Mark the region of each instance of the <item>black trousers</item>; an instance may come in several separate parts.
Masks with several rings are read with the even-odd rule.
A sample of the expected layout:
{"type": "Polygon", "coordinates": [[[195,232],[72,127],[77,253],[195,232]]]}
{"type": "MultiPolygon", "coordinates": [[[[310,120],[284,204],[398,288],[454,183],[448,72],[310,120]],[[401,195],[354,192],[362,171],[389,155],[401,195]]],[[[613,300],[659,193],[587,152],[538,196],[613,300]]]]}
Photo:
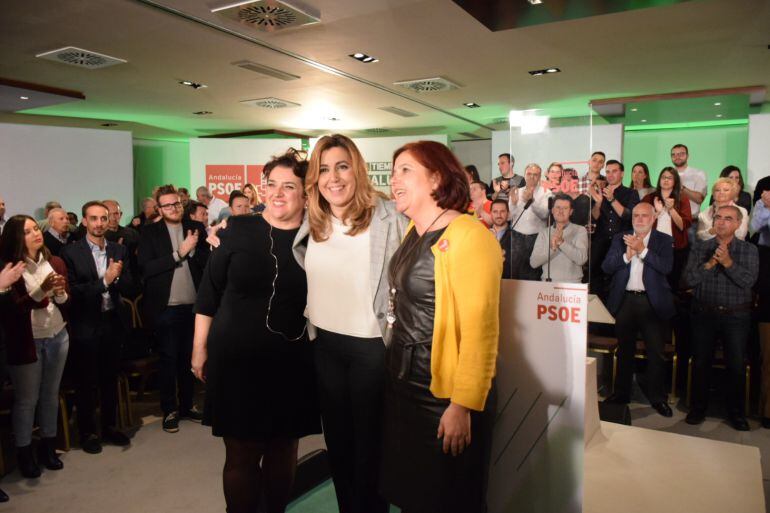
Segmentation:
{"type": "Polygon", "coordinates": [[[74,338],[70,348],[70,357],[73,365],[75,388],[75,401],[79,431],[81,439],[98,432],[95,414],[98,401],[100,409],[100,418],[102,430],[116,427],[117,405],[117,378],[120,368],[121,349],[127,334],[115,310],[103,313],[95,336],[90,338],[74,338]]]}
{"type": "Polygon", "coordinates": [[[328,450],[331,470],[340,513],[384,513],[388,511],[388,505],[378,494],[382,424],[383,390],[385,373],[384,362],[385,347],[381,338],[360,338],[319,330],[315,344],[315,360],[324,436],[328,450]]]}
{"type": "Polygon", "coordinates": [[[618,365],[615,386],[615,395],[624,399],[630,399],[636,349],[637,333],[640,333],[645,344],[647,356],[647,396],[651,404],[665,402],[666,398],[664,373],[665,367],[664,353],[665,341],[663,335],[663,329],[667,323],[659,318],[655,313],[646,295],[627,292],[624,297],[621,307],[616,317],[616,332],[619,344],[618,351],[618,365]]]}
{"type": "Polygon", "coordinates": [[[194,327],[194,314],[191,305],[177,305],[168,307],[156,318],[155,331],[158,345],[159,363],[159,383],[161,407],[164,416],[175,411],[185,413],[189,411],[193,404],[194,377],[191,371],[191,362],[194,327]]]}

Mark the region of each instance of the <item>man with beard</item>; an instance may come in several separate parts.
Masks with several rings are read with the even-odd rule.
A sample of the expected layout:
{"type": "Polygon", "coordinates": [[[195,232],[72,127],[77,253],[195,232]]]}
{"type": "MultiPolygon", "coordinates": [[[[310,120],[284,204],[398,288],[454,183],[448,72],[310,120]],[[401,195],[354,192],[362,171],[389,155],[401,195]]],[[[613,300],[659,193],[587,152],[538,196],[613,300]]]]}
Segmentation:
{"type": "Polygon", "coordinates": [[[550,277],[551,281],[557,282],[580,283],[583,275],[583,267],[588,257],[588,234],[583,226],[570,223],[570,217],[573,211],[572,198],[563,193],[555,196],[551,210],[554,222],[550,230],[546,227],[541,229],[536,240],[530,260],[530,265],[534,268],[541,268],[543,281],[550,277]]]}
{"type": "Polygon", "coordinates": [[[61,255],[67,267],[71,293],[70,326],[72,341],[70,353],[76,384],[75,397],[81,446],[89,455],[102,452],[101,441],[105,440],[119,446],[129,445],[129,438],[117,429],[117,377],[119,372],[122,345],[130,327],[130,315],[122,300],[122,295],[132,288],[132,275],[125,264],[128,252],[124,246],[105,240],[110,210],[102,202],[92,201],[83,205],[82,216],[86,234],[82,239],[65,247],[61,255]],[[101,438],[98,433],[95,419],[97,400],[100,404],[101,438]]]}
{"type": "MultiPolygon", "coordinates": [[[[700,208],[707,194],[708,188],[708,181],[704,171],[689,166],[688,162],[689,156],[688,148],[683,144],[675,144],[671,150],[671,159],[674,166],[679,174],[682,186],[681,191],[689,198],[693,220],[697,218],[700,208]]],[[[694,237],[689,240],[694,241],[694,237]]]]}
{"type": "Polygon", "coordinates": [[[671,417],[673,413],[666,401],[664,348],[665,342],[664,332],[667,322],[675,313],[673,298],[666,278],[673,266],[673,237],[652,229],[655,218],[654,207],[648,203],[640,203],[633,208],[633,230],[619,233],[614,236],[611,248],[602,264],[603,271],[613,279],[607,305],[616,320],[615,326],[618,342],[618,364],[614,393],[605,402],[625,405],[630,401],[633,378],[637,338],[637,333],[641,333],[647,356],[647,387],[646,394],[652,407],[662,416],[671,417]]]}
{"type": "Polygon", "coordinates": [[[158,188],[154,196],[163,220],[144,227],[141,233],[138,251],[138,261],[144,281],[143,310],[146,325],[155,330],[160,361],[159,370],[159,382],[161,406],[163,413],[163,430],[172,433],[179,431],[179,418],[186,418],[200,423],[203,414],[193,405],[194,377],[190,371],[194,328],[194,317],[193,308],[199,283],[209,255],[209,247],[206,241],[206,229],[201,223],[183,218],[183,207],[174,185],[165,185],[158,188]]]}
{"type": "MultiPolygon", "coordinates": [[[[139,275],[138,264],[136,255],[139,239],[139,232],[133,228],[121,225],[120,222],[122,218],[122,210],[118,201],[113,199],[106,199],[101,202],[107,207],[109,212],[108,225],[105,234],[105,238],[109,241],[124,245],[128,251],[127,263],[130,268],[132,277],[136,279],[139,275]]],[[[141,291],[135,290],[126,297],[133,298],[141,291]]]]}

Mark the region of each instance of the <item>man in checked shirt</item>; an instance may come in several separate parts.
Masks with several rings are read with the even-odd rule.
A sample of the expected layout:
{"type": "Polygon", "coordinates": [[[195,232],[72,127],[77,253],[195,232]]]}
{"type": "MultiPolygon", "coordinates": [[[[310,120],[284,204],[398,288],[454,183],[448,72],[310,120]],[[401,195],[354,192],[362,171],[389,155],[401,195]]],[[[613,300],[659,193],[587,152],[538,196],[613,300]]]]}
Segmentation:
{"type": "Polygon", "coordinates": [[[759,263],[757,248],[750,243],[736,238],[735,233],[742,221],[742,215],[738,208],[732,205],[720,207],[714,216],[715,238],[696,244],[691,251],[685,273],[685,278],[689,286],[694,289],[694,299],[691,312],[694,345],[691,408],[686,418],[688,424],[700,424],[704,421],[708,400],[710,371],[717,337],[721,340],[724,352],[727,372],[727,385],[726,396],[728,419],[733,428],[740,431],[750,430],[744,413],[744,370],[753,302],[752,287],[757,279],[759,263]]]}

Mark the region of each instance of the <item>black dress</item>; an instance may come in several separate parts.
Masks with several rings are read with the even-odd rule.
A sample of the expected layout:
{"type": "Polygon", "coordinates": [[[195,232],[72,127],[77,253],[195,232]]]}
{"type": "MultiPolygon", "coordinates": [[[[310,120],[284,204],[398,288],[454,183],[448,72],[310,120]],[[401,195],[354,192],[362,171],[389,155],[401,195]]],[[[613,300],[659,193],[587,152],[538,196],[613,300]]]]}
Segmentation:
{"type": "Polygon", "coordinates": [[[436,437],[441,417],[451,402],[447,399],[436,398],[429,389],[431,381],[431,354],[435,308],[434,258],[431,248],[443,234],[444,228],[420,236],[412,229],[390,261],[390,285],[396,290],[392,339],[386,353],[386,382],[384,407],[383,450],[380,484],[380,491],[384,498],[409,513],[482,513],[485,509],[486,482],[495,400],[494,387],[490,390],[484,412],[471,412],[471,444],[458,456],[443,453],[443,440],[436,437]]]}
{"type": "Polygon", "coordinates": [[[304,312],[307,290],[305,273],[295,260],[291,248],[297,230],[284,230],[273,228],[259,215],[230,217],[227,229],[219,232],[220,246],[211,254],[198,291],[195,312],[213,317],[207,343],[208,357],[205,370],[207,379],[203,424],[212,426],[213,435],[266,441],[275,438],[296,438],[320,432],[320,420],[316,392],[312,347],[304,332],[305,324],[304,312]],[[269,318],[269,329],[266,324],[268,307],[276,274],[276,260],[270,254],[272,233],[272,252],[277,259],[278,273],[269,318]]]}

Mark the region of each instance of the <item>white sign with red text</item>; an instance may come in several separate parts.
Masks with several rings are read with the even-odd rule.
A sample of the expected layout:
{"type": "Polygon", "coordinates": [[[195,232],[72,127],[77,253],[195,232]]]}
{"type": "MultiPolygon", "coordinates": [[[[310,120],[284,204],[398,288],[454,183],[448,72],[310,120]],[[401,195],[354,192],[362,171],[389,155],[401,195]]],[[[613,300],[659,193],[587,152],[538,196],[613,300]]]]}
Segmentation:
{"type": "Polygon", "coordinates": [[[578,513],[582,511],[582,500],[585,394],[585,368],[588,310],[587,286],[582,284],[508,280],[501,280],[500,346],[496,381],[498,410],[493,434],[488,501],[490,513],[578,513]]]}

